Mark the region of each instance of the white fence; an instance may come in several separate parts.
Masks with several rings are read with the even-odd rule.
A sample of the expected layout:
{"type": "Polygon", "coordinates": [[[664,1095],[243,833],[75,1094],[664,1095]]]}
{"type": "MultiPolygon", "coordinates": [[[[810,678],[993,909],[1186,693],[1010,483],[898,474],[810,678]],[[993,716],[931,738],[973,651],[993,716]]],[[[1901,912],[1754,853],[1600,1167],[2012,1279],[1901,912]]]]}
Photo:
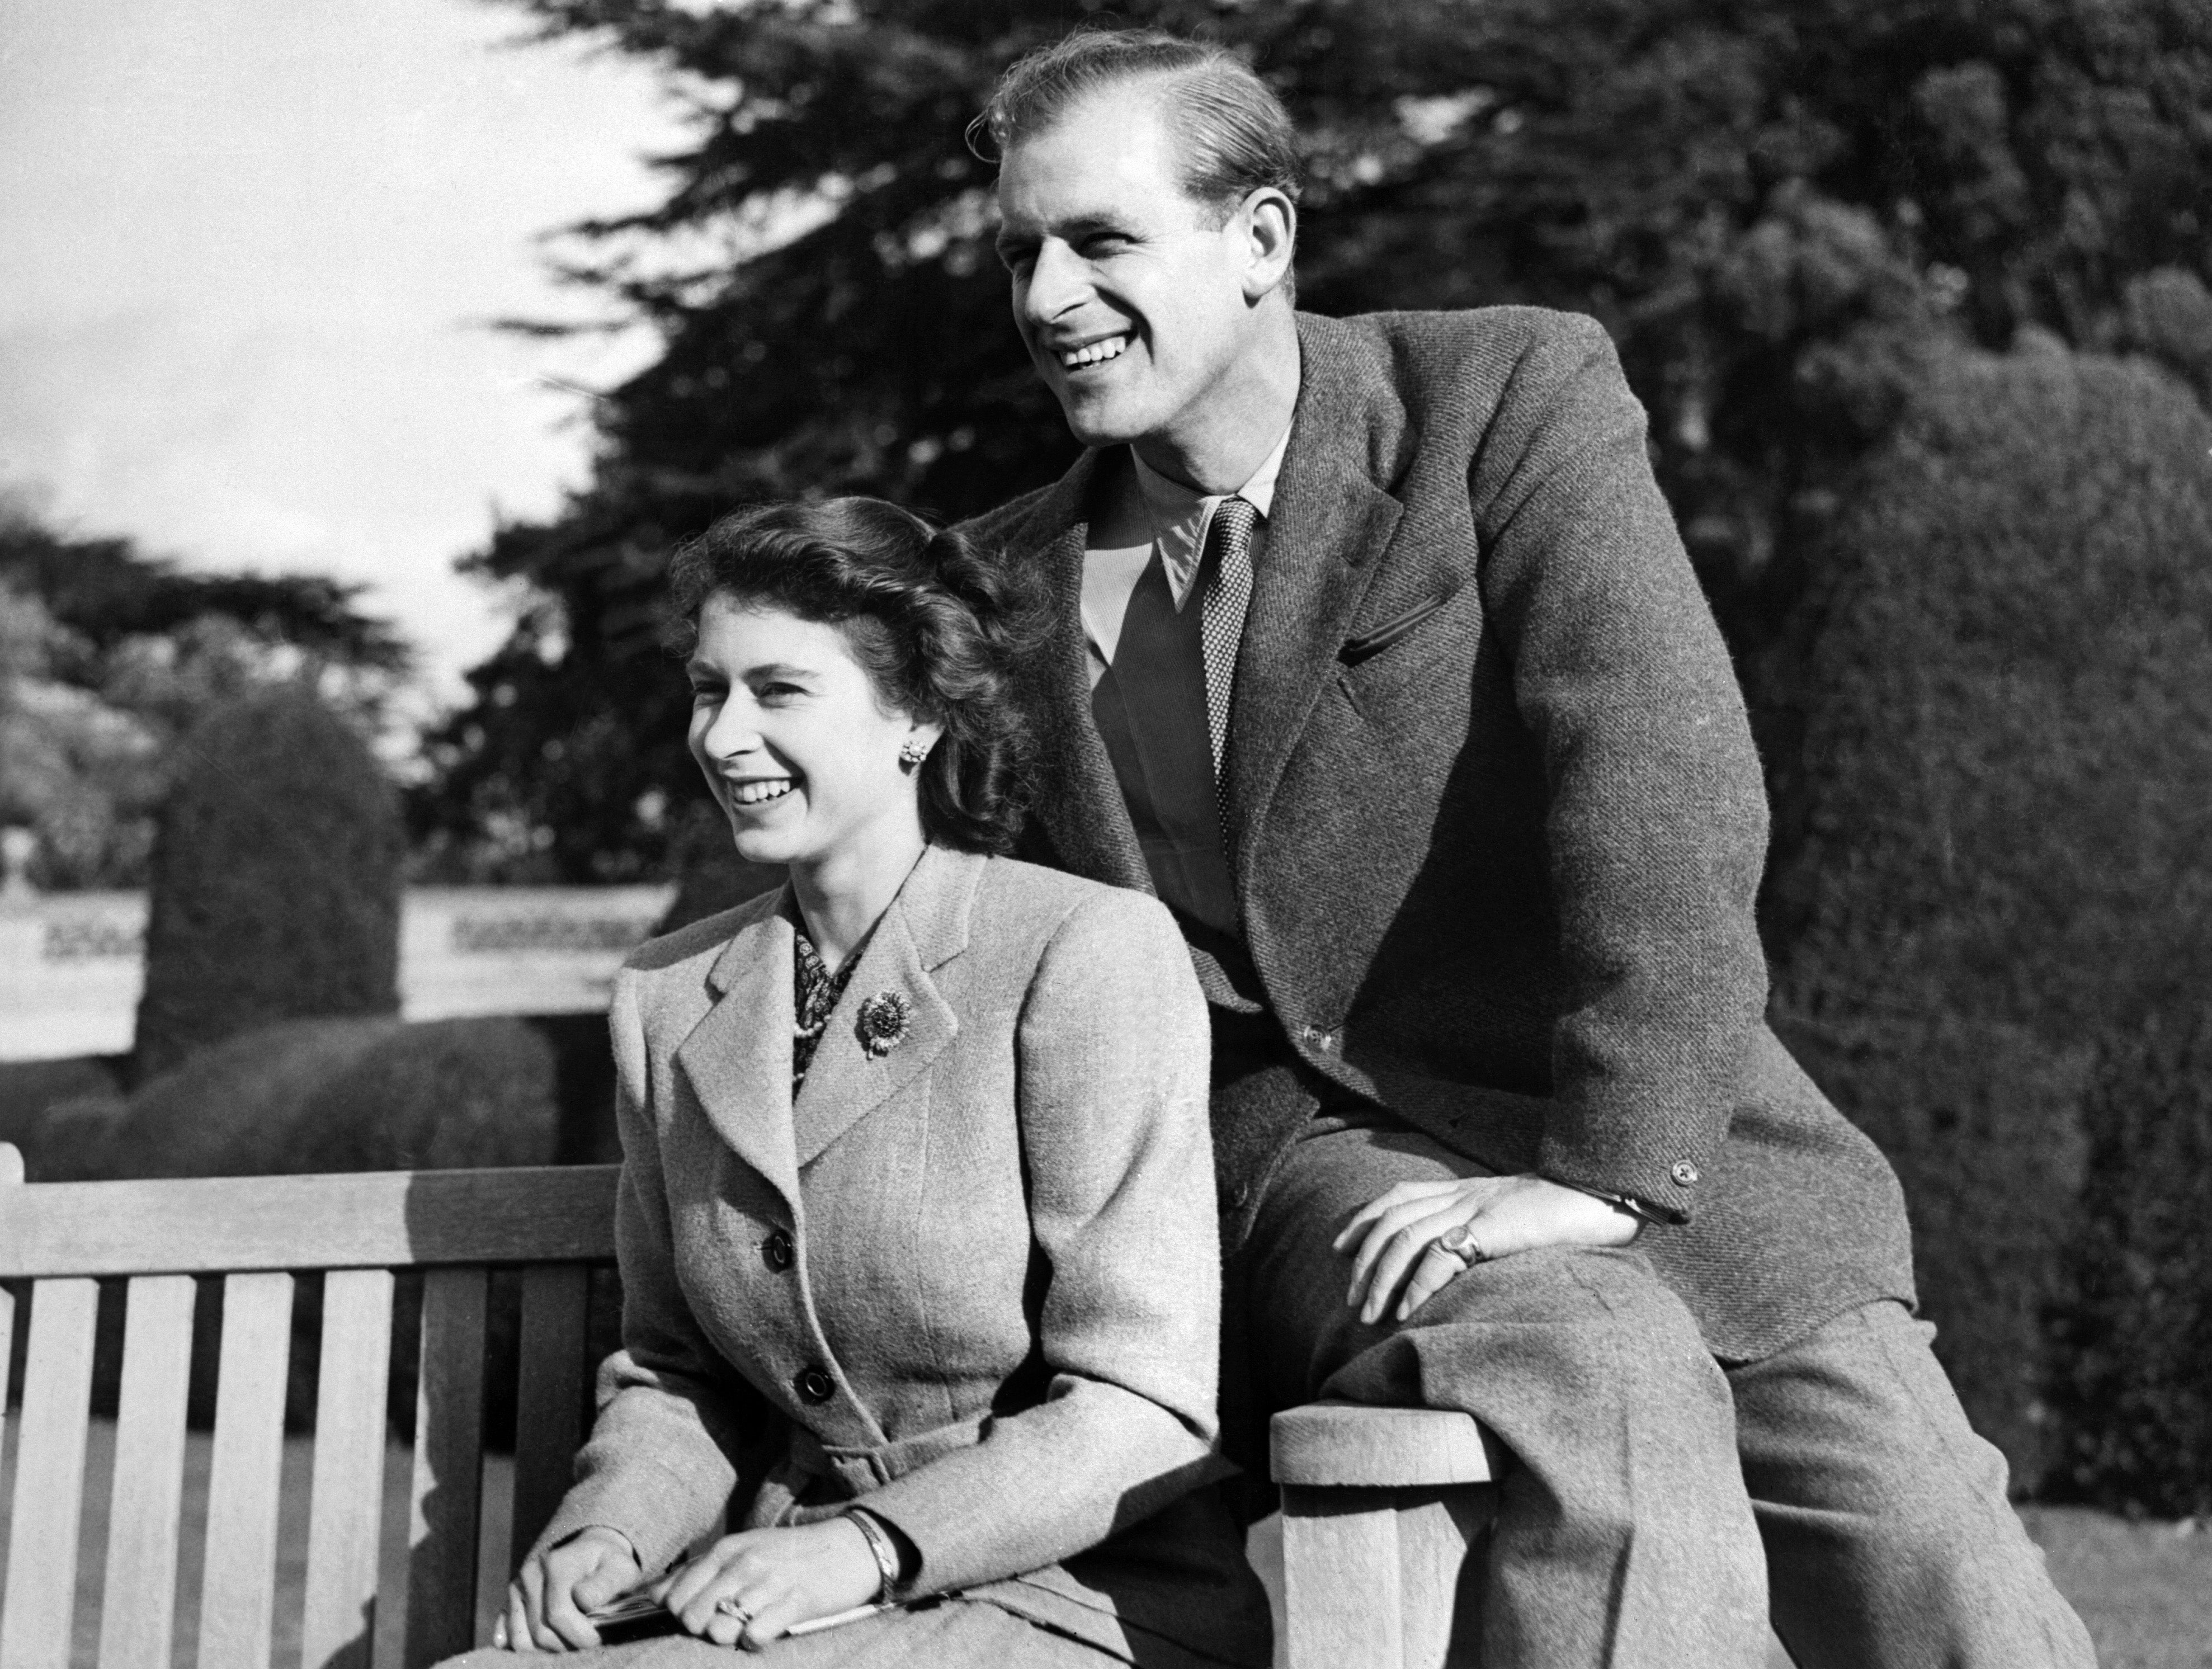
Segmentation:
{"type": "MultiPolygon", "coordinates": [[[[603,1010],[613,974],[628,951],[648,935],[673,895],[672,886],[605,888],[423,888],[409,889],[403,907],[399,977],[402,1014],[411,1020],[490,1014],[543,1014],[603,1010]]],[[[0,1060],[124,1053],[130,1048],[142,984],[146,901],[143,893],[59,894],[0,902],[0,1060]]]]}

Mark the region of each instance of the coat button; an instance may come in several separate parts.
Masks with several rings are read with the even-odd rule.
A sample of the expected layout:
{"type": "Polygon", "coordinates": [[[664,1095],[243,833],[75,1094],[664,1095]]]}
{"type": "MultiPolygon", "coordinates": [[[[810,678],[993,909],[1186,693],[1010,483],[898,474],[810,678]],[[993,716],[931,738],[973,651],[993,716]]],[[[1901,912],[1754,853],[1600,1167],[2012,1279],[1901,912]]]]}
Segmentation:
{"type": "Polygon", "coordinates": [[[788,1271],[794,1262],[794,1248],[791,1235],[786,1231],[780,1229],[771,1234],[762,1245],[762,1255],[770,1271],[780,1273],[788,1271]]]}
{"type": "Polygon", "coordinates": [[[793,1381],[795,1390],[801,1399],[808,1404],[817,1405],[829,1401],[835,1393],[835,1383],[829,1373],[819,1366],[810,1366],[798,1374],[793,1381]]]}
{"type": "Polygon", "coordinates": [[[1686,1188],[1693,1186],[1700,1180],[1700,1171],[1692,1162],[1686,1159],[1675,1162],[1670,1168],[1669,1174],[1671,1180],[1677,1185],[1686,1188]]]}

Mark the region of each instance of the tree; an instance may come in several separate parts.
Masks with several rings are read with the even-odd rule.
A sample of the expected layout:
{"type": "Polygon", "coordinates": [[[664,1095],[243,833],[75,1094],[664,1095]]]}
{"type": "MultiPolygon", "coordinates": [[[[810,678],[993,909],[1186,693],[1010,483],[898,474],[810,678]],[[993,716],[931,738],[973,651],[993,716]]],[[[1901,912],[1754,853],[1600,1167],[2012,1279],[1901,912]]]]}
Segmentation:
{"type": "MultiPolygon", "coordinates": [[[[1290,103],[1313,145],[1300,259],[1302,299],[1324,312],[1526,300],[1593,311],[1611,328],[1652,415],[1660,472],[1759,701],[1765,672],[1851,460],[1896,417],[1936,336],[2002,347],[2030,325],[2081,346],[2114,348],[2191,317],[2138,280],[2212,272],[2197,190],[2212,161],[2212,14],[2185,0],[1310,0],[1269,7],[1143,0],[1115,15],[1220,37],[1248,53],[1290,103]]],[[[549,35],[583,36],[656,64],[692,109],[694,143],[661,162],[667,195],[643,214],[584,224],[569,276],[661,335],[657,361],[593,406],[602,448],[592,481],[548,523],[508,525],[470,564],[485,575],[528,580],[542,600],[473,679],[475,699],[434,741],[434,781],[415,802],[417,827],[576,879],[631,875],[662,863],[672,797],[690,796],[678,686],[653,656],[653,590],[670,548],[735,504],[762,497],[866,490],[959,516],[1051,478],[1072,447],[1013,337],[990,244],[992,173],[961,137],[1000,66],[1090,13],[1036,0],[826,0],[702,9],[659,0],[515,0],[549,35]]]]}
{"type": "Polygon", "coordinates": [[[325,699],[370,728],[409,662],[407,649],[386,624],[358,613],[355,590],[320,578],[180,574],[118,539],[76,540],[50,531],[19,509],[0,504],[0,822],[31,826],[41,837],[31,878],[52,889],[144,884],[154,820],[181,736],[213,706],[276,682],[311,681],[325,699]]]}

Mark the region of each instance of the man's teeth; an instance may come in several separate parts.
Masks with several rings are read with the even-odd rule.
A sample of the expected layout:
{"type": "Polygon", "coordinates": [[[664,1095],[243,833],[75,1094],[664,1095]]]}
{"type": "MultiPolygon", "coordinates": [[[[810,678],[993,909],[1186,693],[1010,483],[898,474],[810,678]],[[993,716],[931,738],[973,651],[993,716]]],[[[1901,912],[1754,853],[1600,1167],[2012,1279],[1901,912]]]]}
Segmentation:
{"type": "Polygon", "coordinates": [[[1128,347],[1129,337],[1124,333],[1060,355],[1064,367],[1072,369],[1102,362],[1118,357],[1128,347]]]}
{"type": "Polygon", "coordinates": [[[777,798],[791,792],[793,786],[792,779],[784,778],[749,780],[731,785],[731,798],[738,804],[755,804],[777,798]]]}

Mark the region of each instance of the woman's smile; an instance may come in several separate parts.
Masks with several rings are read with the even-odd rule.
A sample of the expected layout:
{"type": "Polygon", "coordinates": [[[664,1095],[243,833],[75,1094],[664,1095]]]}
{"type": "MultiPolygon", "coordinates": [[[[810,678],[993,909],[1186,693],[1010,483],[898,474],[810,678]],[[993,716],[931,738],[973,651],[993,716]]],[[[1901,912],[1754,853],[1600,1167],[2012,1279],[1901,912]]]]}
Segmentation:
{"type": "Polygon", "coordinates": [[[727,799],[733,806],[750,808],[778,801],[790,795],[797,786],[794,779],[788,775],[725,779],[727,799]]]}

